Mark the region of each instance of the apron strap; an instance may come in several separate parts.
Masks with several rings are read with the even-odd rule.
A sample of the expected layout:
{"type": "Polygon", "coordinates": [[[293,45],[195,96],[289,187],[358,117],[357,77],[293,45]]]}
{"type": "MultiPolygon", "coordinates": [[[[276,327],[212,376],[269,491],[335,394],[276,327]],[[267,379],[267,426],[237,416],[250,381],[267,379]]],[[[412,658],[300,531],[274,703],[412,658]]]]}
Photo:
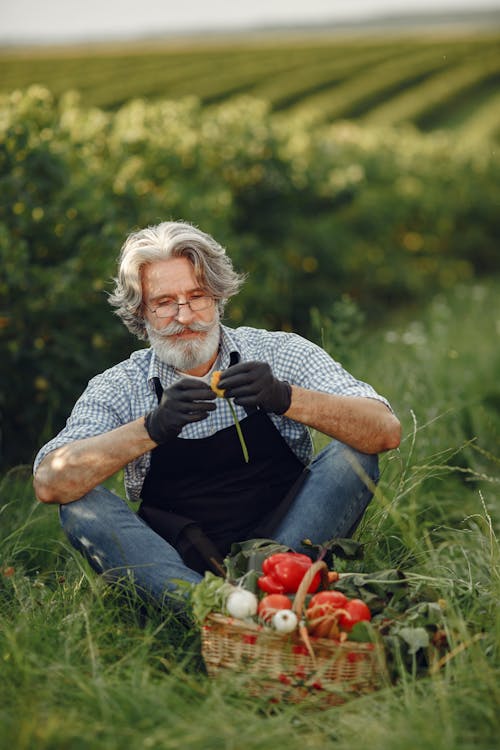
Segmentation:
{"type": "Polygon", "coordinates": [[[163,395],[163,388],[161,384],[160,380],[158,377],[154,377],[153,380],[154,388],[156,393],[158,404],[159,404],[163,395]]]}

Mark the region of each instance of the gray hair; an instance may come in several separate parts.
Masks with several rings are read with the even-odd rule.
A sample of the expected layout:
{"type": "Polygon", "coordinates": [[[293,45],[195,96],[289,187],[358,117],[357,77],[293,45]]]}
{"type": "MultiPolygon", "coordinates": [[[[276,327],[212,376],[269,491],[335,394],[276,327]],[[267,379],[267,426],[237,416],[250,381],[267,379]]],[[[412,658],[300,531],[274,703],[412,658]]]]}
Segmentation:
{"type": "Polygon", "coordinates": [[[210,236],[188,223],[176,221],[162,223],[131,233],[127,238],[121,249],[117,276],[114,280],[115,288],[109,296],[109,303],[116,308],[115,312],[131,333],[142,339],[147,338],[144,321],[141,276],[141,270],[144,265],[155,261],[178,257],[184,257],[192,262],[196,277],[201,287],[214,297],[221,315],[227,300],[238,292],[245,279],[245,275],[236,273],[231,260],[223,247],[210,236]]]}

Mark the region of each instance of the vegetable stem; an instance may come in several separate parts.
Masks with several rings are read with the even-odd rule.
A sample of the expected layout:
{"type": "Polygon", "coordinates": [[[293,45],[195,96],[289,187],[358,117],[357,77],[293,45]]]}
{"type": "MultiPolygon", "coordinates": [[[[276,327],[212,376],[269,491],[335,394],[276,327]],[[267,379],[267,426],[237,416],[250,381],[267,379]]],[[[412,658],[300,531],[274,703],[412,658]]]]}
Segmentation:
{"type": "Polygon", "coordinates": [[[236,412],[233,404],[228,397],[227,401],[230,407],[237,432],[242,449],[244,458],[246,463],[250,462],[249,461],[249,457],[248,450],[246,444],[236,412]]]}

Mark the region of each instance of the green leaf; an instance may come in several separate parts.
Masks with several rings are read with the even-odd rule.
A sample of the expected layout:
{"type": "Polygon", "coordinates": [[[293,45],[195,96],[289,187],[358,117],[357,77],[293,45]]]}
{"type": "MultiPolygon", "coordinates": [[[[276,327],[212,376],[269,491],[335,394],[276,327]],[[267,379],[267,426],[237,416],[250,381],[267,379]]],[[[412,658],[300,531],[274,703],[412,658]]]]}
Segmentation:
{"type": "Polygon", "coordinates": [[[337,557],[341,559],[352,560],[362,560],[365,552],[362,544],[350,538],[333,538],[320,544],[315,544],[308,539],[303,539],[301,543],[303,547],[308,548],[316,552],[317,559],[324,559],[329,568],[334,568],[334,558],[337,557]]]}
{"type": "Polygon", "coordinates": [[[197,584],[193,585],[191,592],[191,601],[193,614],[198,623],[202,624],[211,611],[215,611],[222,612],[224,608],[226,599],[228,594],[233,588],[230,584],[219,576],[207,571],[203,579],[197,584]]]}
{"type": "Polygon", "coordinates": [[[359,560],[363,559],[364,553],[364,548],[362,544],[352,539],[344,538],[336,538],[324,543],[324,547],[334,555],[342,559],[351,560],[359,560]]]}
{"type": "Polygon", "coordinates": [[[407,626],[399,628],[394,632],[409,646],[408,653],[413,656],[420,649],[428,647],[430,642],[430,637],[428,632],[422,627],[412,627],[407,626]]]}
{"type": "Polygon", "coordinates": [[[389,569],[370,573],[362,573],[344,574],[335,585],[336,589],[340,590],[350,598],[360,598],[369,606],[372,614],[377,614],[384,610],[390,602],[391,609],[402,612],[408,605],[408,581],[403,573],[397,569],[389,569]]]}
{"type": "Polygon", "coordinates": [[[376,632],[374,628],[370,622],[362,621],[355,624],[348,636],[348,640],[358,642],[373,642],[377,641],[377,637],[376,632]]]}
{"type": "Polygon", "coordinates": [[[429,626],[436,626],[441,624],[443,620],[443,611],[437,602],[420,602],[418,604],[408,608],[405,613],[405,619],[414,626],[420,626],[424,627],[429,626]]]}

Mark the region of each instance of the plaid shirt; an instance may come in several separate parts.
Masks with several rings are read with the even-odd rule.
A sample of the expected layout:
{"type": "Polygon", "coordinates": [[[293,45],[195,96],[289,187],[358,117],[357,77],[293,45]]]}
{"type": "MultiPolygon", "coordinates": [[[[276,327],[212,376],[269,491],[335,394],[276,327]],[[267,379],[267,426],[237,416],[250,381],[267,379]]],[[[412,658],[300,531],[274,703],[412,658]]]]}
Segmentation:
{"type": "MultiPolygon", "coordinates": [[[[40,450],[35,460],[35,468],[49,452],[73,441],[102,434],[143,416],[158,404],[152,378],[158,377],[165,390],[180,377],[175,369],[161,362],[150,347],[132,353],[129,358],[93,378],[75,405],[64,429],[40,450]]],[[[274,332],[247,327],[232,329],[221,325],[221,341],[217,369],[226,369],[229,365],[231,351],[238,351],[242,361],[258,360],[269,363],[276,378],[307,389],[342,395],[375,398],[389,406],[387,400],[377,394],[371,386],[355,378],[318,346],[294,333],[274,332]]],[[[296,455],[306,464],[312,459],[313,447],[309,429],[304,425],[283,416],[271,414],[270,418],[296,455]]],[[[228,404],[222,399],[217,399],[217,407],[205,420],[183,427],[181,438],[204,438],[234,423],[228,404]]],[[[144,479],[150,463],[149,452],[126,465],[124,472],[125,489],[130,500],[138,500],[144,479]]],[[[239,419],[245,418],[245,411],[240,407],[236,407],[239,419]]]]}

